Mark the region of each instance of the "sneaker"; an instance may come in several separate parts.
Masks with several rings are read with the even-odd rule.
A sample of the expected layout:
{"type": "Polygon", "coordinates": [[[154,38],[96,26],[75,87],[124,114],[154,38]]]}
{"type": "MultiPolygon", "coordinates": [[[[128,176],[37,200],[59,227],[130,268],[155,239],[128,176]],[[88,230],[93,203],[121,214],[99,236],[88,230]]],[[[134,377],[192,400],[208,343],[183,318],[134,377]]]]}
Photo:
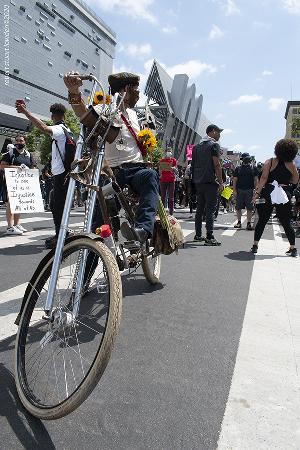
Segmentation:
{"type": "Polygon", "coordinates": [[[210,238],[206,238],[205,240],[205,244],[203,245],[208,246],[221,246],[221,242],[217,241],[214,237],[210,238]]]}
{"type": "Polygon", "coordinates": [[[298,248],[292,248],[294,249],[289,249],[286,253],[287,255],[292,257],[296,257],[298,256],[297,249],[298,248]]]}
{"type": "Polygon", "coordinates": [[[254,254],[256,254],[258,250],[258,246],[255,244],[254,243],[251,249],[251,252],[254,254]]]}
{"type": "Polygon", "coordinates": [[[205,242],[206,239],[205,238],[201,236],[195,235],[194,237],[194,241],[197,242],[205,242]]]}
{"type": "Polygon", "coordinates": [[[23,226],[19,224],[20,225],[18,225],[13,226],[18,229],[23,232],[23,233],[29,231],[23,227],[23,226]]]}
{"type": "Polygon", "coordinates": [[[234,226],[234,228],[241,229],[242,225],[241,226],[241,222],[238,221],[234,226]]]}
{"type": "Polygon", "coordinates": [[[22,231],[16,227],[12,226],[13,227],[8,227],[6,233],[6,235],[23,235],[23,231],[22,231]]]}
{"type": "Polygon", "coordinates": [[[251,231],[252,229],[253,231],[253,228],[250,222],[248,222],[246,228],[246,229],[251,231]]]}

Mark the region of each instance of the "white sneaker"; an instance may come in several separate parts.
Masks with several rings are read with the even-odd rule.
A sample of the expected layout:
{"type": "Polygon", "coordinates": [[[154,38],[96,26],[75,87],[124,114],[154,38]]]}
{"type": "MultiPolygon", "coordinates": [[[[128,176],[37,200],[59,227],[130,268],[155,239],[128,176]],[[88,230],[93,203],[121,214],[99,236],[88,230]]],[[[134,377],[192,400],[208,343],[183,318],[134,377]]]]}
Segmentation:
{"type": "Polygon", "coordinates": [[[16,227],[12,226],[12,227],[7,228],[6,235],[23,235],[23,231],[22,231],[16,227]]]}
{"type": "Polygon", "coordinates": [[[23,233],[29,231],[23,227],[23,226],[19,224],[20,225],[15,225],[14,227],[23,232],[23,233]]]}

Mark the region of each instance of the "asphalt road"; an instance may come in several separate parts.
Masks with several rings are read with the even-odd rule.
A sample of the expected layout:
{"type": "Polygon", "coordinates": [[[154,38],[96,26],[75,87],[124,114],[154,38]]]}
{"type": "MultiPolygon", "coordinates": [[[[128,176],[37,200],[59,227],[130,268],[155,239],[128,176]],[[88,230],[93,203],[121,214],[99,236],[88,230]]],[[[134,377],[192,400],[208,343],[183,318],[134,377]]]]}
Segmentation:
{"type": "MultiPolygon", "coordinates": [[[[103,376],[94,392],[78,410],[63,419],[51,422],[42,422],[27,413],[18,400],[14,383],[13,353],[15,336],[13,332],[3,336],[0,345],[1,358],[0,363],[0,449],[99,449],[103,450],[182,449],[216,449],[231,384],[248,297],[254,258],[249,252],[253,234],[244,230],[235,233],[229,225],[235,218],[233,214],[219,216],[215,236],[222,241],[222,247],[204,247],[192,242],[193,234],[193,224],[191,219],[187,219],[187,212],[177,213],[188,236],[186,246],[176,255],[163,257],[161,277],[162,285],[151,287],[140,272],[123,280],[124,297],[121,327],[111,359],[103,376]],[[221,235],[227,230],[232,230],[231,235],[221,235]]],[[[28,281],[35,267],[44,254],[43,240],[53,228],[50,214],[44,213],[38,223],[34,218],[25,225],[29,229],[28,242],[17,245],[9,244],[6,236],[0,236],[0,272],[2,299],[0,306],[0,327],[5,328],[6,324],[18,311],[21,299],[16,287],[28,281]]],[[[82,217],[76,212],[72,218],[72,223],[79,223],[82,217]]],[[[264,238],[273,240],[270,226],[266,231],[264,238]]],[[[2,208],[0,220],[4,221],[4,212],[2,208]]]]}

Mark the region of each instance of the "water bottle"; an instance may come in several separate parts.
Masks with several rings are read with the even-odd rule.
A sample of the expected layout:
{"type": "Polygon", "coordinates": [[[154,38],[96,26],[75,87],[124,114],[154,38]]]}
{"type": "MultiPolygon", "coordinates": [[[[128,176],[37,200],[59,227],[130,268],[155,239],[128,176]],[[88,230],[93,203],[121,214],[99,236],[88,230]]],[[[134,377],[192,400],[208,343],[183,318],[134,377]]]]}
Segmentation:
{"type": "Polygon", "coordinates": [[[265,198],[258,198],[255,202],[256,205],[263,204],[267,203],[266,202],[265,198]]]}
{"type": "Polygon", "coordinates": [[[114,256],[116,256],[116,250],[115,243],[113,238],[111,229],[109,225],[107,223],[96,229],[96,234],[100,236],[103,240],[104,244],[110,249],[114,256]]]}

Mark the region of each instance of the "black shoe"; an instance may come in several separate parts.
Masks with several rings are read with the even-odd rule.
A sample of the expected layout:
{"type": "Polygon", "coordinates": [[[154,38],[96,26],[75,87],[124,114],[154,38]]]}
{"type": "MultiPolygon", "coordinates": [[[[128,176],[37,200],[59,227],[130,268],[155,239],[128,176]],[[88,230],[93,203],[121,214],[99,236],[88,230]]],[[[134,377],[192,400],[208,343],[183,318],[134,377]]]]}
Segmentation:
{"type": "Polygon", "coordinates": [[[255,244],[254,243],[251,249],[251,252],[254,254],[256,254],[258,250],[258,246],[255,244]]]}
{"type": "Polygon", "coordinates": [[[248,222],[246,228],[247,230],[252,231],[253,229],[253,228],[250,222],[248,222]]]}
{"type": "Polygon", "coordinates": [[[234,228],[241,229],[242,226],[240,221],[238,221],[234,226],[234,228]]]}
{"type": "Polygon", "coordinates": [[[51,249],[55,248],[55,247],[57,243],[57,237],[56,235],[51,237],[50,237],[45,240],[45,245],[46,249],[51,249]]]}
{"type": "Polygon", "coordinates": [[[285,253],[288,255],[292,257],[297,257],[298,255],[297,248],[292,248],[294,249],[290,249],[285,253]]]}
{"type": "Polygon", "coordinates": [[[199,242],[205,242],[206,239],[205,238],[201,236],[195,235],[194,237],[194,241],[199,242]]]}
{"type": "Polygon", "coordinates": [[[218,242],[214,237],[213,235],[212,237],[208,238],[205,239],[205,244],[203,245],[208,246],[221,246],[221,242],[218,242]]]}
{"type": "Polygon", "coordinates": [[[149,235],[147,231],[142,228],[131,228],[127,222],[123,222],[121,226],[121,232],[124,237],[130,241],[138,241],[142,243],[146,241],[148,239],[149,235]]]}

